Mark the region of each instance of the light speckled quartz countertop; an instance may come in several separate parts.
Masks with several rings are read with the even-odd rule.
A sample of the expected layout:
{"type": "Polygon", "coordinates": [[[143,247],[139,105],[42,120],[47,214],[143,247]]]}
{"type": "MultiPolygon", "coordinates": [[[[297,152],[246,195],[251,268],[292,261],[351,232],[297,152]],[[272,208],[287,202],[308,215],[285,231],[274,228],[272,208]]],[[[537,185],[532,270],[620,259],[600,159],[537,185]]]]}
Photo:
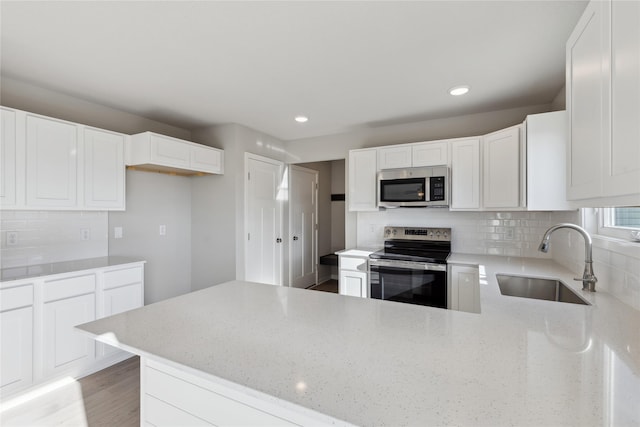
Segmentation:
{"type": "Polygon", "coordinates": [[[133,257],[117,256],[102,257],[82,259],[77,260],[36,265],[6,268],[0,270],[0,282],[6,282],[59,274],[63,274],[80,271],[121,265],[138,262],[146,262],[142,259],[133,257]]]}
{"type": "Polygon", "coordinates": [[[80,326],[94,336],[112,331],[121,347],[142,355],[160,357],[357,425],[438,425],[623,426],[640,425],[640,314],[604,292],[584,295],[593,305],[588,306],[501,296],[494,274],[506,273],[558,278],[576,289],[580,286],[569,271],[548,260],[452,254],[450,262],[480,265],[481,315],[307,290],[233,281],[80,326]],[[301,382],[307,385],[303,391],[295,386],[301,382]]]}

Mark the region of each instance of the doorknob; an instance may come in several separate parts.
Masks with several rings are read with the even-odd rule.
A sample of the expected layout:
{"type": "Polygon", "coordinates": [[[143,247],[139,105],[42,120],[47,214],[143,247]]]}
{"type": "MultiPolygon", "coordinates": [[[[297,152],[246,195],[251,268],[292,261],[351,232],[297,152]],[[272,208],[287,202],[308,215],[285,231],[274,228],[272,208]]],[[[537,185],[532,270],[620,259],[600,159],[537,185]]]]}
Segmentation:
{"type": "Polygon", "coordinates": [[[276,241],[277,243],[281,243],[282,241],[282,239],[281,238],[277,238],[276,241]]]}
{"type": "Polygon", "coordinates": [[[293,240],[296,241],[298,240],[298,237],[297,236],[293,236],[293,240]]]}

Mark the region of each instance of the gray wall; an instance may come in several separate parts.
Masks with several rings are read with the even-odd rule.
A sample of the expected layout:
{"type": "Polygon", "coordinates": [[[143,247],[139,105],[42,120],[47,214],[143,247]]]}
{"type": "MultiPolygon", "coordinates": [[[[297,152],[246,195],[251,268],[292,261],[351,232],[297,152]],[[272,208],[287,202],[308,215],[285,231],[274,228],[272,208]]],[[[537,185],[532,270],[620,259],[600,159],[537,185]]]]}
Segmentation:
{"type": "Polygon", "coordinates": [[[287,142],[288,162],[297,163],[347,158],[348,151],[352,149],[451,138],[481,135],[524,122],[526,115],[550,111],[552,105],[547,104],[474,114],[405,124],[366,128],[347,133],[296,140],[287,142]]]}
{"type": "MultiPolygon", "coordinates": [[[[191,188],[189,178],[141,172],[128,171],[126,179],[126,212],[109,212],[109,227],[103,231],[109,235],[108,250],[109,255],[131,255],[148,259],[145,271],[145,303],[150,303],[191,290],[191,264],[190,260],[191,244],[190,218],[191,214],[191,188]],[[116,224],[124,227],[124,239],[113,240],[113,228],[116,224]],[[161,239],[157,229],[160,224],[167,225],[167,235],[161,239]]],[[[189,140],[191,136],[190,131],[124,112],[102,105],[68,96],[63,94],[2,77],[0,83],[2,105],[127,134],[151,131],[189,140]]]]}
{"type": "MultiPolygon", "coordinates": [[[[236,278],[242,280],[244,276],[244,238],[245,234],[244,219],[244,198],[245,152],[251,153],[277,160],[284,161],[286,155],[284,143],[275,138],[255,130],[236,124],[227,124],[193,131],[194,141],[225,150],[225,174],[221,177],[209,177],[205,179],[192,181],[192,288],[196,290],[236,278]]],[[[283,283],[288,283],[286,256],[283,268],[283,283]]],[[[283,210],[283,224],[287,224],[286,205],[283,210]]],[[[285,244],[283,251],[287,254],[288,248],[285,244]]],[[[289,240],[284,238],[285,243],[289,240]]]]}
{"type": "Polygon", "coordinates": [[[109,212],[109,254],[142,257],[147,261],[145,268],[145,304],[150,304],[167,298],[191,292],[191,191],[190,178],[164,174],[134,171],[127,171],[126,195],[127,199],[126,212],[109,212]],[[113,231],[115,227],[123,227],[123,238],[115,240],[113,231]],[[160,236],[159,225],[166,225],[166,235],[160,236]]]}

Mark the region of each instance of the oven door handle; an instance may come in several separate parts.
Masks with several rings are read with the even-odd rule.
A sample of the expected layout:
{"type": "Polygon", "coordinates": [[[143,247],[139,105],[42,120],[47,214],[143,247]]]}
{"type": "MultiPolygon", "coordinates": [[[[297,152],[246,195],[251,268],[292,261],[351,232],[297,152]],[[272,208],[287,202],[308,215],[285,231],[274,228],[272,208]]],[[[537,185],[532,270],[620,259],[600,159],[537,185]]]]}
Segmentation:
{"type": "Polygon", "coordinates": [[[369,259],[369,267],[376,266],[384,267],[403,268],[417,270],[440,271],[446,271],[447,267],[446,264],[425,263],[421,262],[403,261],[394,260],[374,259],[369,259]]]}

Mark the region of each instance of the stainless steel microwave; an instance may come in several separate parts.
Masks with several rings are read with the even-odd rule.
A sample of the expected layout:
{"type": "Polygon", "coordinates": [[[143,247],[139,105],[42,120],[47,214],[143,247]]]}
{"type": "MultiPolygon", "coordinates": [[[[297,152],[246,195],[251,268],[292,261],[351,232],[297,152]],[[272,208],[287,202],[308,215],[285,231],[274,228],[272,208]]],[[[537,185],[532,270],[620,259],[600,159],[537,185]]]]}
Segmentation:
{"type": "Polygon", "coordinates": [[[445,165],[441,166],[421,167],[383,170],[378,173],[378,206],[387,208],[404,207],[447,207],[449,203],[449,168],[445,165]]]}

